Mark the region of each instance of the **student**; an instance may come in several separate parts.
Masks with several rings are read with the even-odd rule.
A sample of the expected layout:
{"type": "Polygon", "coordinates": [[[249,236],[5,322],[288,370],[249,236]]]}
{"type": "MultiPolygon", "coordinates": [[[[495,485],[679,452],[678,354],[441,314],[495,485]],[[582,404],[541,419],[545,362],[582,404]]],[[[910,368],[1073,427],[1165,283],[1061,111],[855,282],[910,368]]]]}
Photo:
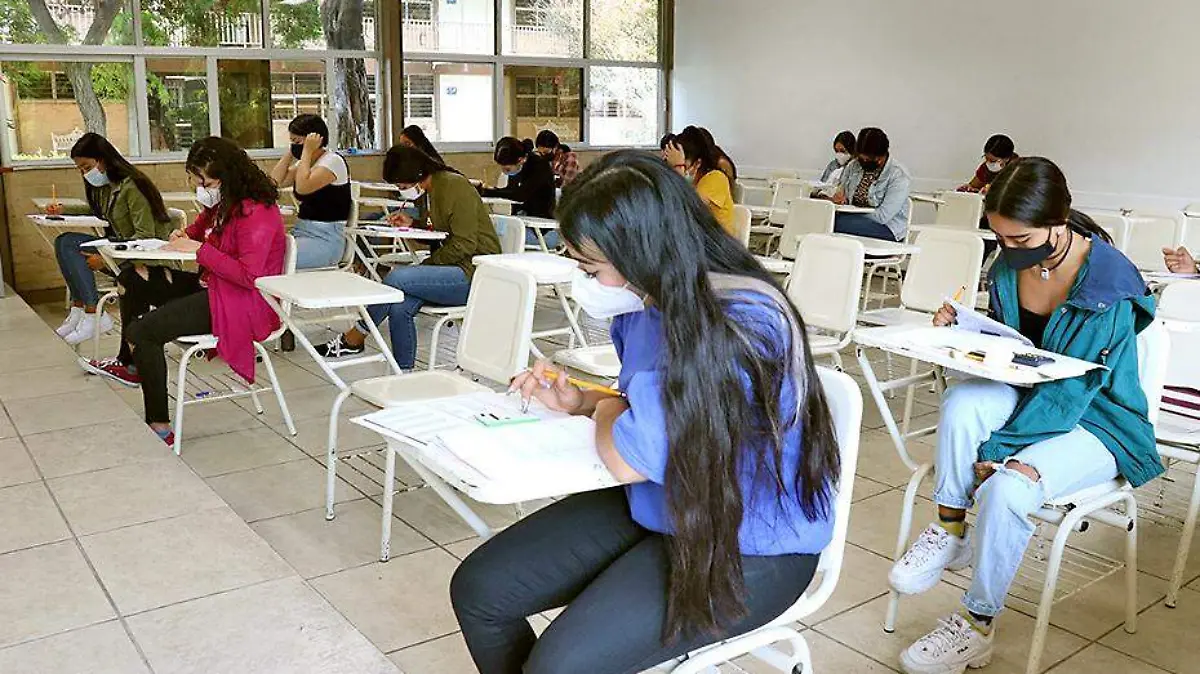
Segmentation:
{"type": "Polygon", "coordinates": [[[704,136],[713,149],[717,160],[717,168],[726,175],[731,185],[736,184],[737,178],[737,171],[734,162],[716,142],[710,131],[705,127],[697,127],[704,136]]]}
{"type": "Polygon", "coordinates": [[[173,232],[167,250],[195,253],[200,273],[169,270],[169,282],[141,284],[127,289],[121,298],[123,338],[118,358],[82,363],[85,370],[143,390],[145,420],[168,445],[174,442],[168,409],[167,372],[164,345],[181,336],[212,333],[218,338],[217,353],[240,377],[253,384],[255,377],[255,341],[264,339],[280,326],[278,317],[254,287],[257,277],[282,274],[286,249],[286,235],[277,203],[278,192],[274,182],[240,147],[225,138],[209,137],[193,143],[184,166],[203,211],[187,229],[173,232]]]}
{"type": "Polygon", "coordinates": [[[535,152],[551,161],[556,180],[556,187],[564,187],[572,182],[578,174],[580,169],[577,156],[569,147],[561,143],[557,135],[549,130],[543,130],[538,133],[535,143],[535,152]]]}
{"type": "Polygon", "coordinates": [[[833,150],[834,156],[822,173],[819,180],[823,183],[835,186],[830,189],[829,196],[836,192],[836,186],[840,183],[840,179],[845,167],[850,161],[855,153],[856,141],[853,132],[847,130],[839,133],[835,138],[833,144],[833,150]]]}
{"type": "Polygon", "coordinates": [[[958,187],[956,191],[965,192],[986,192],[988,187],[1004,168],[1018,158],[1014,143],[1009,136],[998,134],[990,137],[985,143],[983,161],[979,166],[971,180],[967,183],[958,187]]]}
{"type": "MultiPolygon", "coordinates": [[[[494,161],[508,177],[508,185],[503,188],[486,188],[482,190],[483,196],[505,198],[515,201],[512,211],[514,215],[553,219],[557,197],[554,172],[549,160],[532,150],[532,141],[524,142],[513,137],[504,137],[497,142],[494,154],[494,161]]],[[[550,231],[545,236],[547,245],[552,248],[558,247],[558,232],[550,231]]],[[[539,243],[534,231],[526,230],[526,244],[531,246],[539,243]]]]}
{"type": "MultiPolygon", "coordinates": [[[[995,633],[993,619],[999,614],[1035,527],[1028,517],[1048,500],[1123,476],[1136,488],[1163,472],[1139,379],[1136,335],[1154,319],[1154,302],[1134,265],[1110,244],[1107,234],[1085,215],[1073,210],[1065,177],[1056,165],[1044,158],[1025,158],[1001,171],[986,196],[985,209],[1003,252],[990,271],[992,315],[1031,339],[1039,348],[1107,366],[1082,377],[1044,383],[1025,390],[983,379],[966,379],[945,392],[937,436],[935,501],[938,505],[938,521],[930,525],[890,572],[891,587],[907,595],[934,588],[944,570],[975,566],[972,582],[962,601],[965,611],[949,617],[900,655],[906,673],[957,672],[990,659],[995,633]],[[974,528],[965,523],[966,509],[975,503],[980,507],[974,528]]],[[[935,316],[934,324],[945,327],[956,320],[948,304],[935,316]]]]}
{"type": "MultiPolygon", "coordinates": [[[[478,255],[501,253],[499,241],[487,209],[474,187],[461,175],[416,149],[397,144],[388,151],[383,168],[383,179],[399,187],[403,198],[413,200],[428,194],[430,229],[449,233],[448,237],[433,247],[432,254],[420,265],[394,267],[383,280],[385,284],[404,291],[406,299],[401,303],[371,306],[368,311],[377,325],[388,317],[393,355],[403,370],[414,368],[417,346],[415,318],[422,305],[459,306],[466,303],[474,270],[473,258],[478,255]]],[[[363,353],[368,332],[366,325],[360,325],[318,347],[318,352],[325,357],[334,358],[363,353]]]]}
{"type": "Polygon", "coordinates": [[[446,163],[420,127],[414,124],[404,128],[398,140],[398,144],[415,148],[422,151],[433,159],[444,164],[446,163]]]}
{"type": "Polygon", "coordinates": [[[668,161],[668,149],[675,141],[675,134],[671,133],[666,133],[660,140],[660,156],[664,161],[668,161]]]}
{"type": "Polygon", "coordinates": [[[890,157],[890,142],[886,134],[879,128],[865,128],[860,131],[855,143],[856,158],[848,164],[842,174],[839,187],[832,198],[833,203],[875,209],[869,213],[836,213],[835,232],[893,241],[903,241],[907,233],[911,179],[907,169],[890,157]]]}
{"type": "Polygon", "coordinates": [[[341,260],[346,243],[344,230],[351,211],[352,198],[349,168],[345,160],[336,152],[326,149],[329,141],[328,127],[320,116],[305,113],[296,117],[289,123],[288,130],[291,143],[272,170],[271,177],[281,187],[292,186],[299,205],[298,217],[293,229],[297,250],[297,269],[308,269],[334,266],[341,260]]]}
{"type": "Polygon", "coordinates": [[[1191,274],[1200,273],[1200,267],[1192,255],[1186,248],[1181,246],[1177,249],[1163,248],[1164,261],[1170,272],[1175,273],[1191,274]]]}
{"type": "Polygon", "coordinates": [[[545,362],[514,379],[513,387],[556,410],[594,418],[599,457],[624,486],[570,496],[531,514],[487,541],[461,564],[450,583],[452,604],[475,665],[482,674],[611,674],[640,672],[693,649],[764,625],[792,605],[813,578],[819,554],[831,539],[839,454],[829,413],[807,345],[803,320],[779,287],[738,242],[724,234],[693,189],[655,158],[639,151],[610,152],[586,169],[566,193],[560,215],[569,253],[581,262],[571,294],[593,318],[613,318],[612,333],[621,362],[620,387],[627,399],[580,391],[560,376],[551,384],[545,362]],[[565,605],[565,609],[537,639],[525,617],[565,605]]]}
{"type": "Polygon", "coordinates": [[[679,134],[675,136],[666,151],[667,155],[666,161],[676,172],[692,181],[703,202],[707,205],[722,228],[732,236],[734,223],[733,210],[734,203],[731,188],[732,184],[726,174],[717,168],[717,151],[704,134],[696,126],[688,126],[679,134]]]}
{"type": "MultiPolygon", "coordinates": [[[[126,160],[106,138],[96,133],[89,132],[82,135],[71,149],[70,156],[83,177],[88,213],[108,222],[106,236],[127,239],[165,239],[173,227],[159,191],[150,179],[126,160]]],[[[107,271],[104,261],[94,248],[81,248],[81,244],[98,238],[94,233],[66,232],[56,238],[54,247],[57,261],[70,295],[71,308],[66,318],[55,332],[69,344],[75,345],[92,339],[97,332],[105,333],[113,328],[113,321],[106,313],[97,317],[96,308],[99,298],[94,273],[107,271]]]]}

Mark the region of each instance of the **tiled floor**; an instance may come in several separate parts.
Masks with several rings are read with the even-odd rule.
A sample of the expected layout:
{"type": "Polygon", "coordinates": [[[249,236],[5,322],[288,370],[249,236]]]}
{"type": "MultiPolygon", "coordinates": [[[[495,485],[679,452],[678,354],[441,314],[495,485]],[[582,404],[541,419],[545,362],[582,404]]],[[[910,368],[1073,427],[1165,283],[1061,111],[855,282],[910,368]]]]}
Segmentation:
{"type": "MultiPolygon", "coordinates": [[[[449,606],[447,584],[456,566],[478,543],[473,534],[410,470],[399,470],[390,563],[377,563],[381,493],[378,455],[345,464],[339,474],[337,520],[326,522],[323,515],[325,416],[334,391],[303,353],[277,354],[275,360],[299,434],[288,435],[273,401],[264,396],[265,414],[255,415],[248,401],[214,403],[188,409],[182,460],[177,459],[140,423],[141,392],[109,385],[76,369],[74,353],[52,335],[59,307],[39,307],[41,317],[16,298],[0,299],[0,647],[2,674],[304,674],[369,674],[402,671],[412,674],[470,674],[473,670],[449,606]]],[[[924,596],[904,600],[895,635],[881,630],[903,486],[908,476],[868,399],[848,550],[837,593],[803,628],[819,672],[896,672],[898,651],[957,605],[962,579],[952,578],[924,596]]],[[[1200,549],[1195,554],[1177,610],[1163,606],[1177,533],[1148,523],[1141,528],[1140,624],[1135,636],[1122,631],[1123,583],[1112,577],[1056,607],[1043,665],[1056,674],[1108,671],[1137,673],[1200,672],[1187,644],[1200,620],[1200,549]]],[[[1027,608],[1009,611],[999,622],[997,657],[985,672],[1022,672],[1034,621],[1027,608]]],[[[1113,555],[1121,546],[1120,536],[1096,527],[1076,538],[1081,545],[1113,555]]],[[[342,447],[377,448],[379,439],[358,426],[342,423],[342,447]]],[[[920,422],[936,421],[936,399],[922,391],[915,408],[920,422]]],[[[494,526],[514,521],[513,508],[479,507],[494,526]]],[[[722,671],[766,672],[758,663],[738,662],[722,671]]],[[[452,333],[438,359],[453,362],[452,333]]],[[[928,456],[932,446],[927,439],[913,449],[918,458],[928,456]]],[[[343,408],[344,419],[366,409],[359,403],[343,408]]],[[[533,616],[534,627],[545,627],[550,616],[533,616]]],[[[380,374],[376,368],[360,368],[356,376],[380,374]]]]}

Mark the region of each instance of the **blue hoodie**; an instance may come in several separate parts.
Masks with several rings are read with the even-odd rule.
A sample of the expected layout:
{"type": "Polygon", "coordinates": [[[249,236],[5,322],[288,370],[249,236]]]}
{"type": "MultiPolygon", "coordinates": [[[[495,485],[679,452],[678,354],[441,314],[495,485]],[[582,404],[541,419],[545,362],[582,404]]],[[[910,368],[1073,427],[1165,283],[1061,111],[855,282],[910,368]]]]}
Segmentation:
{"type": "MultiPolygon", "coordinates": [[[[1090,251],[1065,302],[1053,312],[1043,337],[1043,349],[1107,366],[1080,377],[1036,385],[1021,400],[1007,424],[981,445],[979,453],[981,461],[1002,461],[1027,446],[1068,432],[1078,425],[1095,435],[1114,456],[1120,474],[1136,488],[1164,472],[1156,447],[1153,427],[1147,419],[1148,404],[1139,380],[1136,337],[1154,318],[1155,302],[1138,270],[1123,254],[1097,237],[1093,237],[1090,251]]],[[[1000,258],[990,272],[991,315],[1013,328],[1020,328],[1016,273],[1000,258]]]]}

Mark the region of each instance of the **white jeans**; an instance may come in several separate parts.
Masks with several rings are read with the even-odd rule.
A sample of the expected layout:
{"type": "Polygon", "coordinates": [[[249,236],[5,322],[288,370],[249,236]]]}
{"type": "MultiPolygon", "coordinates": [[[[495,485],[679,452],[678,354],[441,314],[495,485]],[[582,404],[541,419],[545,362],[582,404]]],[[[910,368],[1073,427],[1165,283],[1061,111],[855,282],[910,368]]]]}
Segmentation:
{"type": "Polygon", "coordinates": [[[1036,483],[1020,472],[1002,466],[976,490],[974,466],[980,445],[1006,424],[1020,400],[1020,390],[1005,384],[979,379],[969,379],[952,385],[945,391],[939,420],[934,501],[941,506],[966,509],[976,500],[980,506],[973,535],[975,544],[974,579],[962,602],[973,613],[995,617],[1000,611],[1035,528],[1028,516],[1049,500],[1114,479],[1119,474],[1112,453],[1093,435],[1078,425],[1070,432],[1029,446],[1009,458],[1034,468],[1041,477],[1036,483]]]}

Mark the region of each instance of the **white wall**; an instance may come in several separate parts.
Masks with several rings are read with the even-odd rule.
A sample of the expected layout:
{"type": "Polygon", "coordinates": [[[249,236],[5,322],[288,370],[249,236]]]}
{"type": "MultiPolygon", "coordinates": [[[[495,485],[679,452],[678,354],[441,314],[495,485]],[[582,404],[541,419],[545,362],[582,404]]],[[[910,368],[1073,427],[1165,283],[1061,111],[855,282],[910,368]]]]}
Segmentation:
{"type": "Polygon", "coordinates": [[[724,149],[741,165],[822,168],[828,160],[836,131],[877,125],[889,132],[894,157],[910,169],[920,189],[963,183],[977,166],[984,141],[992,132],[1012,135],[1021,154],[1047,156],[1060,164],[1071,182],[1077,205],[1177,209],[1200,196],[1200,59],[1194,34],[1200,23],[1200,2],[1185,0],[821,0],[677,0],[672,129],[692,123],[708,126],[724,149]]]}

